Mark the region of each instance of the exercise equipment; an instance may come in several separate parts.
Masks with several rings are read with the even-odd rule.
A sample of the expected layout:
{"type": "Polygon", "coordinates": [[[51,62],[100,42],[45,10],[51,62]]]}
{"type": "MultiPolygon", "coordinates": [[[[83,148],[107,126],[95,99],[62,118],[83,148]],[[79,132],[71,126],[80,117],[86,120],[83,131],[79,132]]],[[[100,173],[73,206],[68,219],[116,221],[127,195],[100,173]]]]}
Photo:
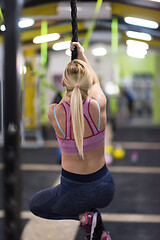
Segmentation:
{"type": "Polygon", "coordinates": [[[136,163],[138,160],[138,152],[136,151],[132,151],[131,154],[131,161],[132,163],[136,163]]]}
{"type": "Polygon", "coordinates": [[[113,146],[111,145],[106,145],[105,148],[105,153],[107,153],[112,154],[113,152],[113,146]]]}
{"type": "MultiPolygon", "coordinates": [[[[97,18],[98,15],[101,8],[101,6],[103,2],[103,0],[97,0],[97,1],[93,18],[91,22],[91,24],[88,30],[84,41],[82,47],[86,50],[87,46],[88,47],[92,34],[94,30],[97,18]]],[[[71,9],[72,27],[72,42],[78,42],[78,34],[77,17],[77,13],[76,0],[70,0],[71,9]]],[[[77,50],[76,47],[74,51],[72,51],[72,53],[71,60],[75,60],[73,59],[77,58],[77,50]]]]}
{"type": "MultiPolygon", "coordinates": [[[[70,0],[71,11],[72,25],[72,42],[78,42],[78,32],[77,17],[77,11],[76,0],[70,0]]],[[[74,51],[72,51],[71,59],[72,61],[77,58],[78,54],[77,53],[77,48],[75,47],[74,51]]]]}
{"type": "Polygon", "coordinates": [[[4,17],[6,29],[4,36],[5,53],[4,56],[4,90],[3,94],[4,100],[3,110],[4,116],[4,135],[3,158],[4,163],[3,176],[3,204],[5,215],[4,213],[3,236],[3,240],[19,240],[20,238],[21,225],[20,218],[20,209],[21,211],[20,198],[21,194],[20,193],[21,186],[20,185],[21,181],[20,172],[20,158],[19,154],[20,146],[20,105],[21,101],[20,94],[20,85],[17,68],[18,64],[18,48],[19,40],[18,21],[20,14],[21,4],[19,0],[4,0],[4,17]]]}
{"type": "Polygon", "coordinates": [[[125,154],[125,152],[122,148],[121,146],[116,146],[113,152],[113,156],[115,160],[116,159],[119,160],[124,158],[125,154]]]}
{"type": "Polygon", "coordinates": [[[125,154],[125,152],[123,148],[119,145],[118,144],[115,148],[111,145],[106,145],[105,148],[105,154],[106,164],[110,165],[111,163],[112,165],[113,159],[113,158],[119,160],[124,158],[125,154]]]}

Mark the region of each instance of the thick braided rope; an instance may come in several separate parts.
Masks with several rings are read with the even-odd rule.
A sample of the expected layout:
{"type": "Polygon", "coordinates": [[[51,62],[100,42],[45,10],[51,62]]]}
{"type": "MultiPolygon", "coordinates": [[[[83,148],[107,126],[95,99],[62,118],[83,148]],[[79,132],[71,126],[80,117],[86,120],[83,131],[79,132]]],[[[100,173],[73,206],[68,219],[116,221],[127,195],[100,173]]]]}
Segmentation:
{"type": "MultiPolygon", "coordinates": [[[[78,42],[78,32],[77,17],[77,13],[76,0],[70,0],[71,10],[72,26],[72,42],[78,42]]],[[[72,50],[72,54],[71,59],[72,61],[77,58],[78,54],[77,53],[77,48],[75,48],[73,52],[72,50]]]]}

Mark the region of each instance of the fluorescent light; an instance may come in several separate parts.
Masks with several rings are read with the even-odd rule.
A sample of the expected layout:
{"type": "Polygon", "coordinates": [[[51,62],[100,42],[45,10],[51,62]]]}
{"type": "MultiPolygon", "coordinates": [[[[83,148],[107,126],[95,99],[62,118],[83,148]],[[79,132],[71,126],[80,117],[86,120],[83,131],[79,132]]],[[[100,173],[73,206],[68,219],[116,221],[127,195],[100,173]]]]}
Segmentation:
{"type": "Polygon", "coordinates": [[[92,54],[95,56],[103,56],[107,54],[107,50],[103,47],[96,47],[98,48],[94,48],[92,51],[92,54]]]}
{"type": "MultiPolygon", "coordinates": [[[[29,27],[33,25],[35,21],[33,19],[29,18],[23,18],[25,19],[21,19],[18,23],[18,26],[21,28],[25,28],[29,27]]],[[[6,29],[5,25],[1,25],[0,28],[1,31],[5,31],[6,29]]]]}
{"type": "Polygon", "coordinates": [[[127,40],[126,43],[128,47],[137,48],[147,49],[148,50],[149,49],[149,45],[147,43],[138,41],[131,40],[127,40]]]}
{"type": "Polygon", "coordinates": [[[4,24],[0,26],[0,30],[3,31],[7,30],[6,29],[5,25],[4,24]]]}
{"type": "Polygon", "coordinates": [[[160,2],[160,0],[151,0],[149,1],[160,2]]]}
{"type": "Polygon", "coordinates": [[[134,44],[133,43],[129,45],[128,44],[127,51],[128,56],[129,56],[137,58],[144,58],[147,53],[147,48],[148,50],[147,46],[142,44],[143,43],[137,44],[138,43],[134,44]]]}
{"type": "Polygon", "coordinates": [[[39,44],[44,42],[48,42],[58,40],[60,37],[61,36],[57,33],[53,33],[51,34],[43,35],[35,37],[33,40],[33,41],[35,44],[39,44]]]}
{"type": "Polygon", "coordinates": [[[71,56],[71,50],[69,49],[68,48],[65,52],[65,53],[67,56],[71,56]]]}
{"type": "Polygon", "coordinates": [[[126,23],[139,26],[150,28],[157,29],[159,26],[157,22],[149,20],[137,18],[131,17],[125,17],[125,19],[124,19],[126,23]]]}
{"type": "Polygon", "coordinates": [[[151,35],[146,33],[141,32],[127,31],[126,34],[128,37],[142,40],[151,41],[152,39],[151,35]]]}
{"type": "Polygon", "coordinates": [[[147,43],[138,41],[131,40],[127,40],[126,42],[127,46],[127,52],[128,56],[134,57],[137,58],[144,58],[147,53],[148,48],[149,50],[149,45],[147,43]]]}
{"type": "Polygon", "coordinates": [[[147,53],[147,49],[138,47],[136,48],[131,47],[133,46],[128,46],[127,49],[127,51],[132,52],[138,54],[146,55],[147,53]]]}
{"type": "Polygon", "coordinates": [[[146,54],[142,53],[144,52],[139,52],[133,51],[129,49],[127,49],[127,55],[131,57],[143,59],[144,58],[146,54]]]}
{"type": "Polygon", "coordinates": [[[21,28],[26,28],[32,26],[34,23],[35,22],[34,19],[30,18],[24,18],[20,19],[20,21],[18,22],[18,26],[21,28]]]}
{"type": "Polygon", "coordinates": [[[59,42],[54,44],[52,48],[54,49],[52,50],[56,50],[56,51],[68,49],[70,46],[70,41],[65,41],[63,42],[59,42]]]}

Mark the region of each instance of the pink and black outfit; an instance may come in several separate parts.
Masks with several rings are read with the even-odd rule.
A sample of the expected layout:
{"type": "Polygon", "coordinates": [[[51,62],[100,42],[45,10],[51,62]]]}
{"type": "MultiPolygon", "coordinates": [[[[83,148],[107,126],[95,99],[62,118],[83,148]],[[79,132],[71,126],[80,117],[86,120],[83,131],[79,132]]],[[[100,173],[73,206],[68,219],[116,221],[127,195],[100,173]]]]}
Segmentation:
{"type": "MultiPolygon", "coordinates": [[[[92,99],[86,98],[83,103],[83,110],[84,116],[87,121],[90,128],[92,132],[92,135],[89,137],[84,138],[83,143],[83,150],[84,152],[87,151],[94,149],[100,146],[104,145],[105,135],[105,128],[103,131],[99,131],[100,127],[100,108],[98,103],[95,99],[94,101],[96,101],[99,111],[99,115],[98,128],[96,126],[90,114],[89,109],[89,108],[91,100],[92,99]]],[[[75,140],[71,138],[71,123],[70,106],[67,102],[63,102],[62,105],[64,108],[66,116],[66,133],[64,133],[57,119],[55,111],[56,107],[56,105],[54,109],[54,115],[58,126],[64,137],[64,139],[57,137],[61,151],[65,153],[70,153],[70,154],[74,153],[78,153],[77,146],[76,148],[75,140]]]]}
{"type": "MultiPolygon", "coordinates": [[[[50,219],[72,219],[79,220],[79,214],[91,210],[89,209],[103,208],[107,206],[112,200],[114,195],[114,182],[112,176],[105,164],[101,169],[94,173],[85,175],[72,173],[62,169],[61,177],[61,181],[59,185],[41,191],[33,195],[30,201],[30,210],[36,215],[43,218],[50,219]]],[[[89,110],[89,105],[92,100],[87,97],[83,103],[83,109],[84,115],[89,125],[92,132],[92,136],[85,138],[83,142],[84,151],[94,149],[104,144],[105,134],[105,130],[99,132],[100,126],[100,110],[98,102],[97,103],[99,111],[99,122],[97,128],[91,117],[89,110]]],[[[64,139],[62,139],[57,136],[62,153],[63,152],[73,154],[78,152],[76,147],[75,140],[71,138],[71,128],[70,105],[66,102],[62,102],[66,115],[66,129],[65,133],[61,131],[63,133],[64,139]]],[[[54,110],[54,115],[57,122],[59,128],[62,130],[56,116],[55,109],[54,110]]]]}

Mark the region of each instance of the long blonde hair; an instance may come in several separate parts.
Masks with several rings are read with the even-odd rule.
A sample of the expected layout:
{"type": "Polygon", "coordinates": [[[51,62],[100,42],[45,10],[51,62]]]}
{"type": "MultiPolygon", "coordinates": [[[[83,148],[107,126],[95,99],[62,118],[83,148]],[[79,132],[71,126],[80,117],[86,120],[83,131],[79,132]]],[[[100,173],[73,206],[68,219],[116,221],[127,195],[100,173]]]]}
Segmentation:
{"type": "Polygon", "coordinates": [[[83,153],[83,145],[84,127],[83,106],[83,99],[87,97],[89,93],[90,87],[92,86],[93,82],[93,78],[91,73],[86,63],[81,60],[76,59],[67,64],[64,74],[63,80],[66,86],[67,90],[67,95],[71,97],[70,103],[71,109],[71,117],[73,129],[73,132],[76,144],[79,154],[82,158],[84,158],[83,153]]]}

